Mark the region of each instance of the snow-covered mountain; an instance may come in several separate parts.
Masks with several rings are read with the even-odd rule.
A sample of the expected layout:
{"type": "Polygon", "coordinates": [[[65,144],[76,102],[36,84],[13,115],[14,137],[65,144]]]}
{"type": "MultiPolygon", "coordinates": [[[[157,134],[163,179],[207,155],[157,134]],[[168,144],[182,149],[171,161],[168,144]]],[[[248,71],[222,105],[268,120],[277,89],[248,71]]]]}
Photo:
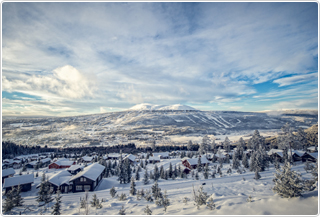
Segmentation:
{"type": "Polygon", "coordinates": [[[143,103],[134,106],[129,109],[129,110],[148,111],[154,111],[158,110],[165,111],[196,111],[196,109],[192,107],[185,105],[178,104],[172,105],[154,105],[147,103],[143,103]]]}

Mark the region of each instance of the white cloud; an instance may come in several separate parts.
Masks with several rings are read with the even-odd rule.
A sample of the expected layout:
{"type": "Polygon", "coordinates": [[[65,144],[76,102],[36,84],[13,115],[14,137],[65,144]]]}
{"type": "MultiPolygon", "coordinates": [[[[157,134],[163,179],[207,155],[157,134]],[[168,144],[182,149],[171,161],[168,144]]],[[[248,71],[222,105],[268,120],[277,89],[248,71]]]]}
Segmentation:
{"type": "Polygon", "coordinates": [[[291,77],[287,77],[274,80],[273,83],[278,83],[280,87],[285,86],[286,86],[294,84],[301,83],[308,81],[313,81],[318,80],[318,73],[313,73],[309,74],[297,75],[291,77]]]}
{"type": "Polygon", "coordinates": [[[3,85],[3,90],[11,92],[13,91],[22,92],[27,92],[32,95],[38,95],[43,97],[47,95],[50,97],[59,97],[73,99],[78,99],[88,97],[94,97],[94,91],[97,89],[94,85],[94,80],[87,77],[72,66],[67,65],[62,67],[55,69],[52,74],[42,75],[21,75],[20,80],[17,79],[9,80],[4,75],[2,79],[3,85]]]}

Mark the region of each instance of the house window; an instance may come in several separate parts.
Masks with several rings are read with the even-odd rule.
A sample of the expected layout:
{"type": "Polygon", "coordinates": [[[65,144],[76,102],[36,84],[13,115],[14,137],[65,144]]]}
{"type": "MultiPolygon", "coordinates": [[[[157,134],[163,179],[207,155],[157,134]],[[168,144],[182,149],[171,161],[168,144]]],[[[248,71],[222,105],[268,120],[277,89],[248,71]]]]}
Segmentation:
{"type": "Polygon", "coordinates": [[[80,178],[80,182],[83,182],[83,178],[80,178]]]}
{"type": "Polygon", "coordinates": [[[80,178],[81,183],[82,182],[85,182],[86,180],[86,178],[80,178]]]}
{"type": "Polygon", "coordinates": [[[76,188],[77,191],[81,191],[82,189],[82,185],[77,185],[76,188]]]}
{"type": "Polygon", "coordinates": [[[89,185],[84,185],[84,190],[90,190],[91,186],[89,185]]]}
{"type": "Polygon", "coordinates": [[[83,178],[84,183],[86,180],[86,178],[83,178]]]}
{"type": "Polygon", "coordinates": [[[50,189],[51,192],[55,189],[51,186],[50,189]]]}

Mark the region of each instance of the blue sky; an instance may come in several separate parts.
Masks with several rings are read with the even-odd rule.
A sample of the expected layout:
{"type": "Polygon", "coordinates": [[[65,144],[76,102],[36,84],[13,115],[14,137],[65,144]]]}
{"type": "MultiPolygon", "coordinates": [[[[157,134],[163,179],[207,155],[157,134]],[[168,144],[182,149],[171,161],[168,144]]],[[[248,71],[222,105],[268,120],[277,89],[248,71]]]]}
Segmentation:
{"type": "Polygon", "coordinates": [[[136,104],[145,103],[170,105],[171,104],[185,104],[201,110],[223,110],[256,111],[290,109],[318,109],[318,6],[316,2],[266,3],[220,3],[216,2],[202,3],[160,3],[156,2],[128,3],[42,3],[4,2],[2,8],[2,115],[49,115],[64,116],[125,110],[136,104]]]}

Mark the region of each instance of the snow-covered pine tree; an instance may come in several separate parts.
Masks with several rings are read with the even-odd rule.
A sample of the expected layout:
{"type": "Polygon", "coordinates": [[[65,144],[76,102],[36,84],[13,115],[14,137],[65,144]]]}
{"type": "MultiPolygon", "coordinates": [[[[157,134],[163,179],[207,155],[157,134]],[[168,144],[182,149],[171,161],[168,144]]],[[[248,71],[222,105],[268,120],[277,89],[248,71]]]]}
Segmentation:
{"type": "Polygon", "coordinates": [[[132,174],[131,171],[132,173],[131,168],[131,164],[128,158],[126,158],[125,161],[124,165],[125,167],[125,183],[129,183],[131,179],[132,174]]]}
{"type": "Polygon", "coordinates": [[[165,213],[167,209],[167,208],[170,204],[170,200],[169,200],[167,195],[167,191],[165,189],[164,194],[161,198],[161,202],[164,208],[165,213]]]}
{"type": "Polygon", "coordinates": [[[152,212],[148,205],[147,205],[145,209],[144,208],[144,213],[147,215],[152,215],[152,212]]]}
{"type": "Polygon", "coordinates": [[[147,169],[145,169],[145,171],[143,181],[144,185],[147,185],[149,182],[149,175],[147,169]]]}
{"type": "Polygon", "coordinates": [[[138,182],[140,180],[140,176],[139,171],[137,168],[135,175],[135,178],[138,182]]]}
{"type": "Polygon", "coordinates": [[[197,171],[200,172],[202,171],[202,167],[200,155],[199,154],[197,166],[197,171]]]}
{"type": "Polygon", "coordinates": [[[127,209],[125,209],[123,204],[121,209],[120,209],[118,214],[121,215],[126,215],[125,210],[127,209]]]}
{"type": "Polygon", "coordinates": [[[102,202],[98,201],[100,200],[98,199],[96,194],[93,194],[92,197],[92,201],[90,201],[91,207],[102,208],[102,202]]]}
{"type": "Polygon", "coordinates": [[[244,150],[245,148],[245,146],[246,144],[242,137],[241,136],[238,142],[239,143],[238,147],[240,148],[241,146],[244,150]]]}
{"type": "Polygon", "coordinates": [[[234,169],[238,169],[240,165],[239,158],[238,160],[239,155],[238,154],[238,158],[236,154],[234,154],[232,160],[232,168],[234,169]]]}
{"type": "Polygon", "coordinates": [[[22,197],[21,196],[21,185],[19,184],[17,188],[16,187],[15,191],[11,192],[13,193],[13,200],[14,206],[22,206],[24,202],[22,197]]]}
{"type": "Polygon", "coordinates": [[[304,187],[303,184],[303,180],[301,179],[301,175],[295,171],[291,171],[291,166],[289,162],[287,162],[282,168],[282,172],[279,171],[273,175],[275,175],[275,177],[272,181],[276,184],[275,185],[272,189],[275,193],[279,194],[281,197],[288,198],[301,196],[303,192],[304,187]]]}
{"type": "Polygon", "coordinates": [[[118,167],[118,179],[120,183],[121,184],[127,183],[126,182],[126,174],[127,176],[125,169],[125,167],[122,156],[122,152],[120,149],[120,157],[118,167]]]}
{"type": "Polygon", "coordinates": [[[169,167],[169,171],[168,169],[169,174],[168,172],[169,178],[172,178],[173,170],[171,162],[170,161],[169,167]]]}
{"type": "Polygon", "coordinates": [[[226,137],[223,143],[224,150],[225,150],[229,153],[230,152],[230,148],[231,142],[228,137],[226,137]]]}
{"type": "Polygon", "coordinates": [[[110,189],[110,194],[112,198],[115,197],[115,196],[117,192],[114,186],[110,189]]]}
{"type": "Polygon", "coordinates": [[[196,172],[195,177],[196,180],[199,180],[199,176],[198,172],[196,172]]]}
{"type": "Polygon", "coordinates": [[[207,200],[207,204],[206,205],[210,210],[214,210],[215,208],[215,204],[213,200],[213,198],[211,198],[207,200]]]}
{"type": "Polygon", "coordinates": [[[121,193],[119,197],[119,200],[122,201],[126,200],[127,198],[125,193],[121,193]]]}
{"type": "Polygon", "coordinates": [[[159,200],[157,199],[162,198],[161,188],[159,188],[157,180],[152,187],[151,189],[153,196],[155,199],[155,200],[159,200]]]}
{"type": "Polygon", "coordinates": [[[209,175],[209,171],[208,164],[205,165],[207,166],[205,166],[203,174],[205,179],[208,179],[209,175]]]}
{"type": "Polygon", "coordinates": [[[261,137],[260,134],[258,130],[255,130],[252,137],[250,138],[248,142],[248,146],[252,149],[256,151],[259,147],[259,145],[260,145],[264,146],[265,144],[265,139],[262,135],[261,137]]]}
{"type": "Polygon", "coordinates": [[[203,186],[199,186],[201,187],[198,190],[198,194],[195,190],[193,186],[193,193],[194,203],[197,207],[197,209],[199,209],[201,205],[205,205],[207,200],[209,197],[206,192],[203,192],[203,186]]]}
{"type": "Polygon", "coordinates": [[[164,165],[161,165],[160,170],[160,178],[163,179],[164,179],[165,173],[163,166],[164,165]]]}
{"type": "Polygon", "coordinates": [[[249,163],[247,157],[246,153],[245,155],[244,153],[242,160],[242,164],[244,168],[249,168],[249,163]]]}
{"type": "Polygon", "coordinates": [[[257,180],[261,178],[261,176],[258,171],[257,169],[255,172],[255,174],[254,179],[257,180]]]}
{"type": "Polygon", "coordinates": [[[160,177],[160,175],[159,170],[157,165],[155,165],[154,168],[154,178],[153,176],[154,181],[157,181],[160,177]]]}
{"type": "Polygon", "coordinates": [[[53,207],[53,212],[52,210],[51,215],[61,215],[61,200],[62,196],[60,196],[60,190],[58,190],[57,193],[55,200],[56,201],[53,207]]]}
{"type": "Polygon", "coordinates": [[[52,201],[50,189],[48,181],[46,179],[45,173],[43,173],[38,193],[37,192],[38,196],[35,198],[37,198],[37,202],[44,202],[46,204],[52,201]]]}
{"type": "Polygon", "coordinates": [[[3,208],[3,212],[6,213],[10,211],[11,211],[14,206],[13,197],[13,189],[9,191],[5,194],[6,196],[5,200],[4,198],[3,208]]]}
{"type": "Polygon", "coordinates": [[[131,195],[136,195],[136,190],[137,192],[136,187],[136,186],[134,178],[132,177],[131,179],[130,192],[131,195]]]}

